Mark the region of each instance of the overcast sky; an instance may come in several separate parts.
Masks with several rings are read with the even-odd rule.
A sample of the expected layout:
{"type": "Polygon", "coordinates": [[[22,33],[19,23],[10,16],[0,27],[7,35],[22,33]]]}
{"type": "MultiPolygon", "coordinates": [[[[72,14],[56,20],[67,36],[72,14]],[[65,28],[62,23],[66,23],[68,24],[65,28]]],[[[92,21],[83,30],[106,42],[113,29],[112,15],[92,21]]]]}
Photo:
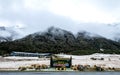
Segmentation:
{"type": "Polygon", "coordinates": [[[120,7],[120,0],[0,0],[0,26],[3,26],[11,28],[16,31],[22,36],[32,33],[46,30],[48,27],[53,26],[68,30],[74,33],[78,32],[79,31],[84,30],[89,32],[98,34],[106,37],[111,39],[112,38],[115,36],[120,34],[119,32],[120,30],[120,7]]]}

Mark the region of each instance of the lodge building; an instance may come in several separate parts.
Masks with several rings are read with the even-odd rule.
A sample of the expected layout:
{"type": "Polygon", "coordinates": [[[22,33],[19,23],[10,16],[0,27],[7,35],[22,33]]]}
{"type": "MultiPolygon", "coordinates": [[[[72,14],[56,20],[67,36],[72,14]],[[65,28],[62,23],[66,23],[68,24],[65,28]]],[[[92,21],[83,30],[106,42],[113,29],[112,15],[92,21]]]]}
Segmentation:
{"type": "Polygon", "coordinates": [[[68,58],[55,58],[52,56],[51,55],[50,62],[50,67],[52,68],[56,68],[58,70],[66,70],[66,68],[70,68],[72,65],[72,57],[68,58]]]}
{"type": "Polygon", "coordinates": [[[23,52],[18,52],[12,51],[14,52],[10,53],[10,56],[15,56],[28,57],[50,57],[51,55],[51,53],[35,53],[23,52]]]}

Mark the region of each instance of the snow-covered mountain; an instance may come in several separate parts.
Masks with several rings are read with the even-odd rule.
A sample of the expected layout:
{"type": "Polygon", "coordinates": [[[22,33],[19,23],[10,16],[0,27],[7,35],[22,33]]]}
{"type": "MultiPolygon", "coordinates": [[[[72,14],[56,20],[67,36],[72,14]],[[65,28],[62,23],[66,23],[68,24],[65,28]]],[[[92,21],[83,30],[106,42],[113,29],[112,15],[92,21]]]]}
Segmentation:
{"type": "Polygon", "coordinates": [[[40,53],[45,52],[55,53],[59,53],[63,52],[61,53],[78,54],[89,54],[99,52],[103,51],[101,52],[106,53],[119,53],[120,51],[120,43],[106,38],[99,35],[87,32],[79,32],[75,35],[71,32],[63,29],[54,27],[51,27],[46,30],[47,31],[42,32],[38,32],[33,34],[31,34],[23,38],[6,43],[1,43],[0,46],[0,50],[6,51],[5,50],[10,52],[11,51],[21,51],[38,52],[42,52],[40,53]]]}

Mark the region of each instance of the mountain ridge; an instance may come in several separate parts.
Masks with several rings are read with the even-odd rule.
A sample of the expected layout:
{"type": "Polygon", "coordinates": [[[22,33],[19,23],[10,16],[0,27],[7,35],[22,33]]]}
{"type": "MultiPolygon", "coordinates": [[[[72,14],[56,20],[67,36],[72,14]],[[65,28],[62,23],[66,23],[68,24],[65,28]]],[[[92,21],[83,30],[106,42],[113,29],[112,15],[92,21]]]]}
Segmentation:
{"type": "Polygon", "coordinates": [[[45,52],[50,53],[60,53],[75,54],[79,54],[77,55],[84,54],[101,53],[115,53],[119,54],[120,52],[120,43],[109,39],[107,39],[101,36],[97,35],[98,36],[94,35],[91,36],[91,33],[85,32],[78,32],[77,35],[75,35],[69,31],[64,30],[59,28],[51,27],[46,31],[44,32],[39,32],[32,34],[29,35],[21,39],[7,42],[4,42],[0,43],[0,51],[2,52],[1,54],[5,53],[9,53],[13,51],[20,51],[25,52],[23,51],[30,52],[47,53],[45,52]],[[99,50],[101,49],[105,50],[103,51],[99,50]]]}

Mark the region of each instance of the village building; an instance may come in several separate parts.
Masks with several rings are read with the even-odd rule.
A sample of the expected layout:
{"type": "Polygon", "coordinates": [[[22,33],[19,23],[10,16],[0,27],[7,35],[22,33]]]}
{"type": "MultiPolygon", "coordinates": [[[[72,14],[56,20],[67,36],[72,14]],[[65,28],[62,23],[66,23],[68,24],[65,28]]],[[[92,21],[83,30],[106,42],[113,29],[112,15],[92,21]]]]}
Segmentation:
{"type": "Polygon", "coordinates": [[[23,52],[18,52],[12,51],[14,52],[10,53],[10,56],[15,56],[28,57],[49,57],[53,54],[49,53],[35,53],[23,52]]]}

